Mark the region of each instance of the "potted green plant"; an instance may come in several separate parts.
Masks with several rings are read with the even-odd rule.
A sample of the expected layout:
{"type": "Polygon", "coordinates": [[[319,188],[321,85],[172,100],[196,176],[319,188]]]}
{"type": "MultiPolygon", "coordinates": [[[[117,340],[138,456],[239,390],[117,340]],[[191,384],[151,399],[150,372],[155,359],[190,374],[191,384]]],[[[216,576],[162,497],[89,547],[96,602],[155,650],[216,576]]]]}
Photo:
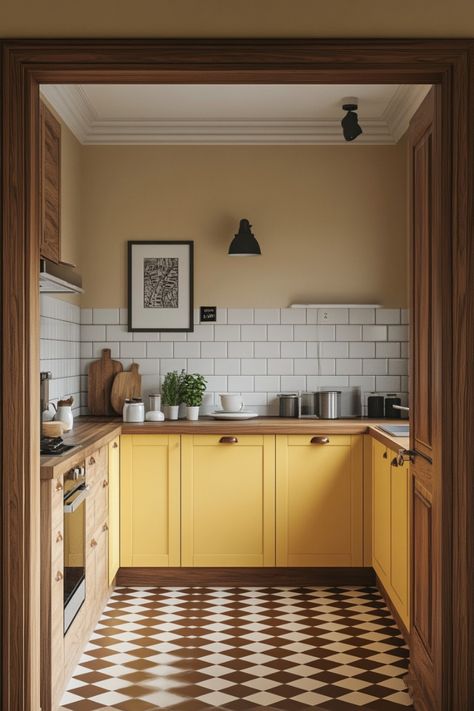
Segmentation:
{"type": "Polygon", "coordinates": [[[186,418],[189,420],[197,420],[199,415],[199,408],[202,403],[204,393],[206,389],[207,381],[201,374],[186,374],[183,386],[183,401],[186,405],[186,418]]]}
{"type": "Polygon", "coordinates": [[[167,419],[174,420],[178,420],[179,406],[183,401],[183,386],[186,375],[184,369],[180,373],[177,371],[169,371],[165,376],[162,385],[162,398],[164,406],[165,416],[167,419]]]}

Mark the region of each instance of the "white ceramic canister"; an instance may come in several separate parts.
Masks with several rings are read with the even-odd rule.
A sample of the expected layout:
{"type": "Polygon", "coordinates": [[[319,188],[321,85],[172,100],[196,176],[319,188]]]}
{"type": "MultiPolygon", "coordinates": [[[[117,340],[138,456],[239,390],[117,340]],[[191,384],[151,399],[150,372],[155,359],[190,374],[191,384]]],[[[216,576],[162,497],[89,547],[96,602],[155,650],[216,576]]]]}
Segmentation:
{"type": "Polygon", "coordinates": [[[144,404],[141,400],[137,399],[130,400],[125,400],[123,411],[123,421],[133,423],[140,423],[144,422],[145,418],[145,411],[144,404]]]}
{"type": "Polygon", "coordinates": [[[54,421],[61,421],[64,425],[64,431],[66,432],[70,431],[73,427],[74,415],[73,417],[72,408],[73,398],[71,397],[66,400],[59,400],[57,406],[56,412],[54,416],[54,421]]]}

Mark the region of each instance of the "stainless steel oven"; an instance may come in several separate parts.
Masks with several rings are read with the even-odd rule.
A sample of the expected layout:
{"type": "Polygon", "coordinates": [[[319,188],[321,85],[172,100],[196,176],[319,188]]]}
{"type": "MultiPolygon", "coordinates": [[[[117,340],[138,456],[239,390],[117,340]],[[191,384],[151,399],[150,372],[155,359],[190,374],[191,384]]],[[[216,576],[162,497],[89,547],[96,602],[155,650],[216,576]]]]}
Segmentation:
{"type": "Polygon", "coordinates": [[[88,492],[88,488],[85,478],[85,466],[82,464],[73,468],[65,475],[64,486],[64,633],[66,633],[85,600],[85,578],[86,572],[85,568],[86,546],[86,508],[85,503],[88,492]]]}

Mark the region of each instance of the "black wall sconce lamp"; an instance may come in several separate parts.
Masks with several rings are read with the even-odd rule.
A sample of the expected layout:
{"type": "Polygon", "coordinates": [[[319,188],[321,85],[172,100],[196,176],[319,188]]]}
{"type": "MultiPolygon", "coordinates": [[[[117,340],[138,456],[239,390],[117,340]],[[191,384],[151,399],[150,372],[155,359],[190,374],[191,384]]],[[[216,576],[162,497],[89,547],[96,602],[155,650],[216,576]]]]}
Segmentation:
{"type": "Polygon", "coordinates": [[[358,109],[358,99],[355,97],[350,97],[343,100],[342,109],[347,112],[341,122],[341,127],[342,125],[344,139],[349,142],[354,140],[364,132],[359,124],[357,111],[358,109]]]}
{"type": "Polygon", "coordinates": [[[254,235],[251,231],[251,225],[247,219],[241,219],[240,221],[238,233],[234,237],[229,247],[228,254],[231,256],[256,256],[261,255],[260,247],[254,235]]]}

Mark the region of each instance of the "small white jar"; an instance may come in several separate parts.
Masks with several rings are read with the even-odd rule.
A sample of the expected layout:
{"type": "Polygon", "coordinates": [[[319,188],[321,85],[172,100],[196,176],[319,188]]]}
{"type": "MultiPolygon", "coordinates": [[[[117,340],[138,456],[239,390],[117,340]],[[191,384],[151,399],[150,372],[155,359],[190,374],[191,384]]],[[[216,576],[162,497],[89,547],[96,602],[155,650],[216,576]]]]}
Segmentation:
{"type": "Polygon", "coordinates": [[[131,423],[143,423],[145,419],[145,412],[144,403],[140,400],[125,400],[123,411],[123,421],[131,423]]]}

